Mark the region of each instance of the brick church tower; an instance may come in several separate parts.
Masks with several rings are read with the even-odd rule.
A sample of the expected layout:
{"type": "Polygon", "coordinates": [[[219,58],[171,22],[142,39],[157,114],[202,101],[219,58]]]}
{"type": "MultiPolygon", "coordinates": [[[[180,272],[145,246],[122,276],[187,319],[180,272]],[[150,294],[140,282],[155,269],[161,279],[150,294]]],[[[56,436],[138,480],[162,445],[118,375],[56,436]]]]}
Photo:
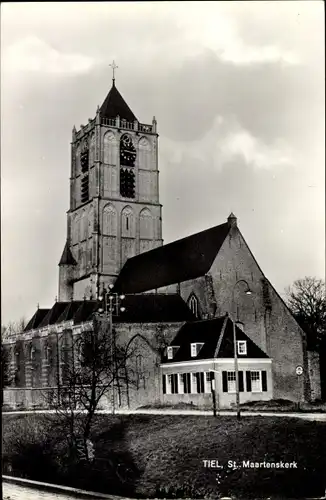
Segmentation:
{"type": "Polygon", "coordinates": [[[112,87],[102,105],[97,110],[95,118],[78,130],[74,127],[72,133],[71,153],[70,206],[67,215],[67,239],[59,265],[59,301],[78,300],[85,298],[95,298],[100,294],[103,287],[114,282],[124,264],[128,258],[162,245],[162,207],[159,202],[158,144],[157,124],[154,116],[151,126],[140,123],[117,89],[113,73],[112,87]]]}

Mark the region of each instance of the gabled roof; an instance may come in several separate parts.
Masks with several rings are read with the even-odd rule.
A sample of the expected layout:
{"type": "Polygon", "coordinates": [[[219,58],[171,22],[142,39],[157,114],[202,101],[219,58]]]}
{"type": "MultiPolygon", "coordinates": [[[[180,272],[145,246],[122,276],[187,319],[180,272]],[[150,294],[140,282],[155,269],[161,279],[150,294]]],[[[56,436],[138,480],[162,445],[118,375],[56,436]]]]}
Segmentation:
{"type": "Polygon", "coordinates": [[[40,328],[56,323],[59,317],[63,312],[69,303],[70,302],[56,302],[53,306],[47,313],[43,319],[38,326],[40,328]]]}
{"type": "Polygon", "coordinates": [[[122,303],[126,310],[117,317],[117,321],[121,322],[134,323],[179,322],[195,320],[195,317],[182,298],[177,294],[137,294],[135,295],[126,295],[122,303]]]}
{"type": "Polygon", "coordinates": [[[120,93],[117,89],[114,82],[109,92],[100,109],[100,116],[107,118],[116,118],[119,114],[120,119],[124,119],[131,123],[137,119],[125,101],[120,93]]]}
{"type": "Polygon", "coordinates": [[[228,223],[222,224],[146,252],[127,260],[118,277],[113,290],[124,293],[139,293],[156,289],[168,285],[178,283],[204,275],[208,272],[228,233],[230,228],[228,223]]]}
{"type": "Polygon", "coordinates": [[[70,301],[66,306],[62,313],[58,318],[56,322],[57,323],[63,322],[64,321],[68,321],[74,319],[75,314],[77,310],[81,305],[84,301],[70,301]]]}
{"type": "MultiPolygon", "coordinates": [[[[184,361],[209,359],[214,358],[234,358],[233,327],[231,319],[227,316],[207,320],[190,322],[183,325],[173,340],[170,344],[172,346],[180,346],[172,360],[168,360],[166,355],[163,359],[163,363],[179,362],[184,361]],[[205,343],[196,357],[191,357],[191,343],[205,343]],[[218,352],[216,354],[216,349],[218,346],[219,340],[221,340],[218,352]],[[227,323],[224,325],[225,319],[227,323]]],[[[247,341],[247,354],[237,356],[240,358],[262,358],[269,359],[268,355],[261,350],[240,328],[236,326],[236,341],[243,340],[247,341]]]]}
{"type": "Polygon", "coordinates": [[[59,266],[64,265],[77,265],[77,263],[72,254],[67,241],[66,241],[65,245],[59,264],[59,266]]]}
{"type": "Polygon", "coordinates": [[[40,324],[46,315],[50,310],[51,309],[37,309],[36,311],[24,329],[25,332],[34,329],[36,329],[40,324]]]}

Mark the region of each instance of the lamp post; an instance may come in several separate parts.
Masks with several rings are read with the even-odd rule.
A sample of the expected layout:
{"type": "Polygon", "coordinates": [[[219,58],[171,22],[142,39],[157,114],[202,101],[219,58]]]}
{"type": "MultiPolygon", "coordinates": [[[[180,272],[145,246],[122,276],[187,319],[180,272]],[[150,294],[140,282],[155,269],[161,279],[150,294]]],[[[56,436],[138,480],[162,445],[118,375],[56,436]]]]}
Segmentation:
{"type": "MultiPolygon", "coordinates": [[[[111,341],[111,355],[112,371],[114,368],[114,360],[115,348],[113,336],[113,315],[119,316],[120,311],[123,312],[125,311],[125,307],[121,306],[121,301],[125,299],[125,295],[122,294],[112,293],[113,284],[109,284],[109,291],[103,289],[103,296],[100,296],[99,299],[103,303],[104,309],[100,308],[98,311],[99,313],[103,313],[109,322],[109,333],[111,341]]],[[[115,384],[114,385],[116,373],[113,371],[112,386],[112,414],[115,414],[115,396],[114,392],[115,384]]]]}
{"type": "MultiPolygon", "coordinates": [[[[233,332],[234,354],[234,364],[235,372],[236,394],[236,402],[237,418],[239,421],[241,417],[240,410],[240,403],[239,384],[239,380],[238,359],[237,352],[236,329],[236,322],[234,318],[232,319],[233,327],[233,332]]],[[[246,287],[245,294],[250,295],[252,294],[248,282],[243,279],[239,279],[235,284],[233,288],[232,299],[232,312],[236,318],[237,312],[235,306],[235,290],[238,284],[243,283],[247,286],[246,287]]]]}

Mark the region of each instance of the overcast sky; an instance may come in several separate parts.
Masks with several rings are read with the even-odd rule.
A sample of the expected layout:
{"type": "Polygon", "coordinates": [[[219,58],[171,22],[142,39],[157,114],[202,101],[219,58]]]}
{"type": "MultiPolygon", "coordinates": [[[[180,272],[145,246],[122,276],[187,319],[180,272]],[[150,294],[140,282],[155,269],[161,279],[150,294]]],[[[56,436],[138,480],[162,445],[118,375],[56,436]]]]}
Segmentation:
{"type": "Polygon", "coordinates": [[[69,207],[70,150],[71,130],[95,116],[97,105],[101,105],[111,86],[111,61],[117,62],[116,85],[141,123],[150,123],[154,114],[157,118],[159,135],[160,200],[163,205],[163,235],[165,243],[224,222],[231,211],[236,214],[241,231],[267,277],[281,294],[295,279],[309,275],[324,278],[325,228],[324,181],[324,4],[317,1],[233,2],[33,3],[4,3],[1,7],[1,80],[2,248],[2,316],[4,322],[33,315],[38,301],[41,307],[52,307],[58,286],[58,265],[66,236],[66,211],[69,207]]]}

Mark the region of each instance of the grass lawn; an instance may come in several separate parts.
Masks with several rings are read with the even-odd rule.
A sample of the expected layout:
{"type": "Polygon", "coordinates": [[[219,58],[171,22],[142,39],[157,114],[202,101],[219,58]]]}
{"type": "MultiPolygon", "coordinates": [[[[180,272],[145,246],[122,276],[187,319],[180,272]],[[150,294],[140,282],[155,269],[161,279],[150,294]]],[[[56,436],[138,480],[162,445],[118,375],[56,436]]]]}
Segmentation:
{"type": "MultiPolygon", "coordinates": [[[[302,498],[322,495],[324,491],[324,481],[326,466],[326,423],[312,422],[295,419],[276,417],[245,417],[238,423],[234,417],[221,416],[217,418],[201,416],[186,416],[128,415],[122,416],[98,415],[95,420],[92,437],[95,447],[96,459],[93,466],[99,481],[92,484],[92,488],[111,493],[109,485],[101,486],[100,475],[105,473],[101,464],[108,463],[121,470],[121,478],[133,483],[127,492],[137,496],[164,498],[211,498],[218,499],[220,495],[234,495],[242,499],[266,498],[270,496],[281,498],[302,498]],[[228,460],[240,465],[247,460],[255,462],[297,462],[297,468],[234,468],[228,466],[228,460]],[[221,469],[203,467],[203,460],[218,460],[221,469]]],[[[43,416],[3,415],[4,462],[9,461],[17,428],[28,421],[29,427],[42,420],[43,416]]],[[[77,483],[66,475],[63,482],[72,486],[86,486],[77,483]]],[[[36,470],[32,479],[45,480],[40,472],[36,470]]],[[[13,469],[12,475],[23,475],[21,471],[13,469]]]]}

